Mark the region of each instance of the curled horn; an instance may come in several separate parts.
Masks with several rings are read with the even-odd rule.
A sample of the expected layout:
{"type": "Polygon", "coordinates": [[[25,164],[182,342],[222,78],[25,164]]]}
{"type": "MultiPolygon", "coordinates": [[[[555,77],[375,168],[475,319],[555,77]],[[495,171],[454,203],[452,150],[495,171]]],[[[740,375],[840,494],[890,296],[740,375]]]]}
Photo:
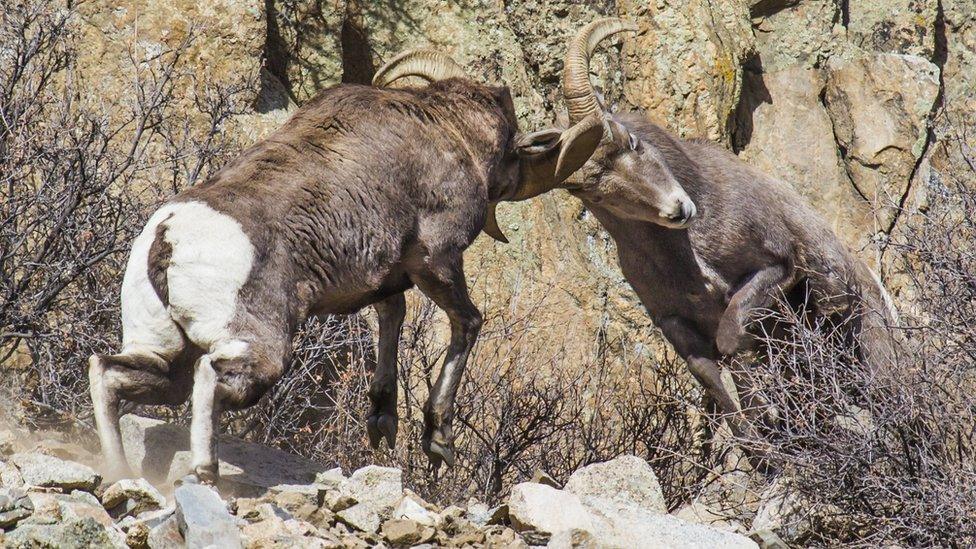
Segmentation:
{"type": "Polygon", "coordinates": [[[384,87],[401,78],[408,76],[418,76],[430,82],[454,77],[461,78],[468,77],[461,67],[449,56],[441,52],[427,49],[413,49],[401,53],[380,68],[375,74],[372,81],[373,86],[384,87]]]}
{"type": "Polygon", "coordinates": [[[638,28],[635,23],[616,18],[604,18],[592,22],[581,29],[569,43],[564,63],[563,80],[563,90],[571,124],[576,124],[588,117],[595,114],[602,117],[602,109],[589,78],[589,61],[600,42],[613,35],[624,31],[637,32],[638,28]]]}

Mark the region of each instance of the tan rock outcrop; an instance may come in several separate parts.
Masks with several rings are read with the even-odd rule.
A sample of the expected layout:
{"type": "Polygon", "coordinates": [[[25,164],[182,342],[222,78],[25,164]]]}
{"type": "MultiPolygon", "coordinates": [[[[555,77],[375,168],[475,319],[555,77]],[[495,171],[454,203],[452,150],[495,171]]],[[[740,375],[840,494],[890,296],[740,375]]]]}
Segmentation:
{"type": "Polygon", "coordinates": [[[929,117],[940,90],[939,67],[921,57],[896,54],[875,54],[851,60],[835,58],[829,63],[826,102],[838,144],[842,148],[846,169],[859,193],[875,206],[879,230],[890,231],[896,211],[907,191],[915,166],[925,150],[928,138],[929,117]]]}

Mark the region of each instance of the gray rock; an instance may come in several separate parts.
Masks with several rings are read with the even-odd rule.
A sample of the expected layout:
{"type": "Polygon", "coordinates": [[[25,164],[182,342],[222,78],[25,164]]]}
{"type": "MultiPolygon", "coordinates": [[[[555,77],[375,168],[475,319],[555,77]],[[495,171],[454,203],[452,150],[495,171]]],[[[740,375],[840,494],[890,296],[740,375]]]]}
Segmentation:
{"type": "MultiPolygon", "coordinates": [[[[220,436],[218,446],[218,453],[221,492],[232,496],[253,497],[262,495],[271,487],[282,484],[308,484],[314,482],[317,474],[324,471],[324,467],[316,463],[264,445],[242,441],[233,437],[220,436]]],[[[120,421],[127,460],[135,473],[153,482],[171,484],[190,473],[189,430],[184,427],[165,423],[161,421],[129,414],[122,417],[120,421]]]]}
{"type": "Polygon", "coordinates": [[[135,479],[123,479],[115,483],[106,489],[102,497],[102,505],[116,517],[136,515],[148,511],[157,510],[165,506],[166,502],[165,497],[145,479],[139,478],[135,479]]]}
{"type": "Polygon", "coordinates": [[[95,496],[85,491],[75,490],[68,494],[56,493],[30,492],[28,495],[34,507],[34,513],[30,519],[31,522],[52,524],[77,519],[90,518],[107,527],[112,527],[114,522],[95,496]]]}
{"type": "Polygon", "coordinates": [[[5,529],[15,525],[20,521],[28,517],[33,513],[34,505],[27,495],[23,490],[16,488],[0,489],[0,529],[5,529]]]}
{"type": "Polygon", "coordinates": [[[356,499],[359,503],[368,507],[382,517],[388,517],[403,496],[402,474],[399,469],[375,466],[371,465],[360,469],[353,473],[343,487],[343,491],[356,499]]]}
{"type": "Polygon", "coordinates": [[[151,528],[147,537],[147,544],[150,549],[183,549],[187,546],[180,531],[178,519],[175,513],[161,523],[151,528]]]}
{"type": "Polygon", "coordinates": [[[86,517],[52,524],[22,524],[7,534],[4,540],[4,546],[12,549],[45,548],[74,549],[116,548],[123,549],[127,547],[122,534],[111,527],[107,527],[90,517],[86,517]]]}
{"type": "Polygon", "coordinates": [[[522,483],[513,487],[508,502],[510,520],[514,529],[519,532],[535,531],[550,534],[577,528],[593,532],[600,529],[596,523],[596,519],[583,504],[579,497],[572,493],[536,483],[522,483]]]}
{"type": "Polygon", "coordinates": [[[176,516],[179,523],[179,530],[189,548],[202,548],[211,546],[224,547],[244,547],[237,523],[228,511],[225,503],[212,488],[197,484],[185,484],[175,489],[176,516]]]}
{"type": "Polygon", "coordinates": [[[32,453],[20,453],[12,455],[11,460],[18,469],[25,483],[32,486],[53,487],[65,490],[79,489],[89,491],[93,490],[101,483],[101,477],[90,467],[77,463],[42,454],[32,453]]]}
{"type": "Polygon", "coordinates": [[[591,498],[598,498],[625,506],[629,506],[654,512],[667,513],[667,507],[658,479],[650,466],[644,459],[634,456],[621,456],[607,462],[592,464],[581,468],[574,472],[566,484],[565,491],[578,495],[584,502],[591,498]]]}
{"type": "Polygon", "coordinates": [[[372,506],[360,503],[357,504],[336,513],[336,518],[345,524],[357,530],[369,533],[376,533],[380,527],[381,519],[379,515],[372,506]]]}

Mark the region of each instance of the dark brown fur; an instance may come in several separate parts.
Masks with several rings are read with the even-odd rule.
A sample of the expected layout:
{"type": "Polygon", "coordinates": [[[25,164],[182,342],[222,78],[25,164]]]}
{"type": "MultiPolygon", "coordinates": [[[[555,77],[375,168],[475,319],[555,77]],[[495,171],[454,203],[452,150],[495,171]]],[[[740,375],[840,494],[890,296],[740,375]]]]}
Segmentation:
{"type": "MultiPolygon", "coordinates": [[[[655,322],[725,413],[738,414],[738,405],[720,384],[717,360],[753,346],[754,341],[747,332],[750,316],[758,308],[771,307],[776,296],[789,292],[802,282],[809,286],[820,315],[856,316],[857,335],[867,362],[876,368],[893,360],[893,346],[884,329],[892,320],[885,295],[868,270],[791,187],[754,169],[724,149],[703,141],[679,139],[637,114],[628,114],[614,117],[647,146],[659,151],[664,163],[698,207],[698,215],[686,230],[670,229],[651,222],[623,218],[608,209],[601,181],[613,172],[614,159],[621,154],[632,154],[608,144],[584,169],[585,181],[575,192],[611,234],[617,244],[620,267],[655,322]]],[[[746,434],[747,424],[735,424],[738,434],[746,434]]]]}
{"type": "MultiPolygon", "coordinates": [[[[352,312],[376,303],[381,325],[379,363],[370,391],[373,404],[368,431],[374,447],[383,435],[392,446],[396,431],[396,346],[405,311],[402,292],[415,284],[448,314],[452,325],[452,337],[444,368],[425,409],[424,447],[436,462],[453,459],[451,424],[454,398],[466,360],[480,327],[482,316],[467,294],[461,256],[483,227],[488,201],[511,195],[520,183],[520,160],[512,146],[518,129],[508,88],[485,86],[461,79],[449,79],[416,89],[383,89],[345,84],[323,91],[274,133],[244,152],[205,183],[180,193],[172,202],[201,202],[239,222],[256,252],[247,281],[237,296],[236,313],[229,330],[248,347],[242,356],[224,356],[189,340],[177,357],[95,355],[90,376],[115,371],[104,400],[109,408],[96,417],[113,417],[119,398],[148,402],[175,402],[187,398],[193,365],[207,358],[218,378],[214,410],[250,407],[282,374],[291,357],[291,340],[299,324],[311,315],[352,312]],[[132,360],[144,363],[137,378],[133,373],[132,360]],[[150,380],[145,372],[159,372],[150,380]]],[[[169,298],[165,275],[170,255],[162,222],[150,249],[148,270],[155,291],[165,303],[169,298]]],[[[196,464],[198,475],[215,476],[215,463],[196,464]]],[[[102,441],[117,446],[110,431],[102,441]]]]}

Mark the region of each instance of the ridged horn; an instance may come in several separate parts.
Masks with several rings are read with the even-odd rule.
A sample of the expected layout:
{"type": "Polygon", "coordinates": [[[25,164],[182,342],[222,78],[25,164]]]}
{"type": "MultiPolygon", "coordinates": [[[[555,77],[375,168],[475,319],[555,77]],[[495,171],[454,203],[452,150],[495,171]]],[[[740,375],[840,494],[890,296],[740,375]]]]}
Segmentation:
{"type": "Polygon", "coordinates": [[[384,87],[401,78],[408,76],[415,76],[423,78],[429,82],[455,77],[462,78],[469,78],[463,70],[451,57],[439,51],[427,49],[412,49],[401,53],[380,68],[375,74],[372,81],[374,87],[384,87]]]}
{"type": "Polygon", "coordinates": [[[600,42],[613,35],[624,31],[637,32],[638,28],[635,23],[617,18],[604,18],[592,22],[581,29],[569,42],[564,62],[563,81],[563,91],[569,115],[570,124],[575,124],[593,114],[603,114],[589,78],[589,61],[600,42]]]}

